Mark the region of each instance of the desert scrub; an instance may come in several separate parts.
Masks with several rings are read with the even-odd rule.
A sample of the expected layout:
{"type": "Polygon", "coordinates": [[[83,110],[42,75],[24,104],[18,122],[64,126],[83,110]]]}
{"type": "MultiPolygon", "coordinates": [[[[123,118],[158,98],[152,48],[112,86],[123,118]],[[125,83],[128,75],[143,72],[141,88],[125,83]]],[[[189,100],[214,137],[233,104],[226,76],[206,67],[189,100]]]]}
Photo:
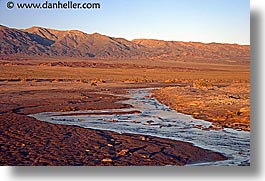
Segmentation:
{"type": "Polygon", "coordinates": [[[209,81],[207,80],[201,79],[199,80],[195,80],[193,83],[193,87],[196,88],[205,88],[209,89],[213,88],[213,84],[209,81]]]}
{"type": "Polygon", "coordinates": [[[23,83],[27,82],[27,79],[21,79],[20,82],[23,83]]]}
{"type": "Polygon", "coordinates": [[[77,107],[71,106],[66,106],[64,110],[65,111],[77,111],[79,109],[77,107]]]}
{"type": "Polygon", "coordinates": [[[177,81],[174,79],[169,79],[164,81],[166,83],[175,83],[177,81]]]}
{"type": "Polygon", "coordinates": [[[40,82],[40,80],[38,79],[32,79],[32,82],[40,82]]]}
{"type": "Polygon", "coordinates": [[[106,81],[101,79],[96,79],[96,81],[95,79],[96,83],[106,83],[106,81]]]}
{"type": "Polygon", "coordinates": [[[93,86],[97,86],[97,83],[93,81],[92,81],[90,85],[93,86]]]}
{"type": "Polygon", "coordinates": [[[52,80],[52,82],[60,82],[60,80],[59,79],[56,79],[52,80]]]}
{"type": "Polygon", "coordinates": [[[88,83],[88,81],[84,79],[80,80],[80,83],[88,83]]]}
{"type": "Polygon", "coordinates": [[[90,84],[92,85],[90,86],[97,86],[97,84],[102,83],[106,83],[106,81],[101,79],[94,79],[96,80],[92,80],[90,84]]]}

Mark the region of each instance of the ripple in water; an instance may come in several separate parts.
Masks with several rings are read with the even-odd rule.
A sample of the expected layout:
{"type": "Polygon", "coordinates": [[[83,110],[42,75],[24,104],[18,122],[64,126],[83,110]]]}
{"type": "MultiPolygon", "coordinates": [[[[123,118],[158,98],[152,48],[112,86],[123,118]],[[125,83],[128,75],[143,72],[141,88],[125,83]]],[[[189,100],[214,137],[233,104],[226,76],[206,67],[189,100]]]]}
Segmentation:
{"type": "Polygon", "coordinates": [[[124,104],[130,104],[134,108],[122,109],[98,110],[93,110],[69,112],[47,112],[30,115],[28,115],[39,120],[57,124],[76,125],[81,127],[102,130],[108,130],[123,133],[133,133],[154,136],[193,143],[195,145],[203,148],[222,153],[229,158],[228,160],[215,162],[192,164],[195,165],[250,165],[250,132],[242,131],[237,131],[232,129],[214,130],[207,130],[195,128],[196,125],[201,125],[202,128],[207,128],[212,124],[209,122],[193,118],[189,115],[181,114],[158,102],[155,98],[151,98],[148,89],[135,89],[129,90],[129,94],[125,96],[130,100],[120,101],[124,104]],[[140,111],[140,113],[127,114],[131,111],[140,111]],[[73,113],[79,113],[82,115],[69,115],[65,116],[65,114],[70,114],[73,113]],[[106,113],[111,113],[113,112],[121,112],[118,114],[103,114],[106,113]]]}

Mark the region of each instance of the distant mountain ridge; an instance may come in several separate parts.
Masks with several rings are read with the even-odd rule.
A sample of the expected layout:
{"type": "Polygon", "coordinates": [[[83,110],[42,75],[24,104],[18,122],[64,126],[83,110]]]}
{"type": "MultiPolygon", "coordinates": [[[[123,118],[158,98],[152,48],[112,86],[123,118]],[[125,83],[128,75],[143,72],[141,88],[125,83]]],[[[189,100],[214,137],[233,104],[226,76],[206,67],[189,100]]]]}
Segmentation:
{"type": "Polygon", "coordinates": [[[147,39],[137,39],[130,41],[123,38],[117,38],[111,37],[97,33],[89,34],[76,30],[68,30],[64,31],[40,27],[35,26],[27,29],[18,29],[6,27],[0,25],[0,57],[20,56],[33,57],[39,56],[46,57],[69,58],[71,57],[76,58],[101,59],[163,59],[190,60],[194,58],[210,61],[215,61],[221,59],[225,59],[233,61],[238,61],[241,59],[245,61],[249,60],[250,54],[250,46],[246,45],[211,43],[188,42],[170,41],[147,39]]]}

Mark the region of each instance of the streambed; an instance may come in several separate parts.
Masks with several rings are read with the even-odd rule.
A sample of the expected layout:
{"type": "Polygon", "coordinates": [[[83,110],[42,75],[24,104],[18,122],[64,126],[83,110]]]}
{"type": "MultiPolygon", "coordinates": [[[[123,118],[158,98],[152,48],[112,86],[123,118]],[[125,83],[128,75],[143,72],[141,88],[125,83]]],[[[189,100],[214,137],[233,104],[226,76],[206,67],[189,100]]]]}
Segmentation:
{"type": "Polygon", "coordinates": [[[127,95],[122,95],[129,99],[120,103],[129,104],[133,106],[132,108],[101,110],[92,110],[65,112],[46,112],[29,115],[39,120],[57,124],[74,125],[86,128],[114,131],[121,133],[131,133],[154,136],[164,138],[183,141],[192,143],[197,146],[224,154],[224,155],[230,159],[222,161],[192,164],[195,165],[250,165],[250,132],[243,131],[239,131],[232,129],[225,128],[220,130],[212,130],[206,129],[213,124],[212,123],[194,118],[189,115],[182,114],[158,102],[155,98],[151,97],[150,88],[143,88],[139,89],[131,89],[127,95]]]}

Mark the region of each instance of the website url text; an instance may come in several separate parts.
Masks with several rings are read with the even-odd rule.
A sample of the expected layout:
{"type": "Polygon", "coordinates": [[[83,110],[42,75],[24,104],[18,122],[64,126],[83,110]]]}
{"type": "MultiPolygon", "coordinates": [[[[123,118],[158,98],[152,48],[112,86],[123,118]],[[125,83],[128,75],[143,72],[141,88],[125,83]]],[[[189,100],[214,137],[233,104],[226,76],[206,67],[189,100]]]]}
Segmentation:
{"type": "Polygon", "coordinates": [[[46,1],[42,3],[15,3],[11,1],[7,2],[7,8],[12,9],[12,8],[23,9],[100,9],[100,3],[90,3],[92,2],[86,3],[82,2],[82,3],[70,1],[64,2],[56,1],[58,2],[52,2],[46,1]]]}

